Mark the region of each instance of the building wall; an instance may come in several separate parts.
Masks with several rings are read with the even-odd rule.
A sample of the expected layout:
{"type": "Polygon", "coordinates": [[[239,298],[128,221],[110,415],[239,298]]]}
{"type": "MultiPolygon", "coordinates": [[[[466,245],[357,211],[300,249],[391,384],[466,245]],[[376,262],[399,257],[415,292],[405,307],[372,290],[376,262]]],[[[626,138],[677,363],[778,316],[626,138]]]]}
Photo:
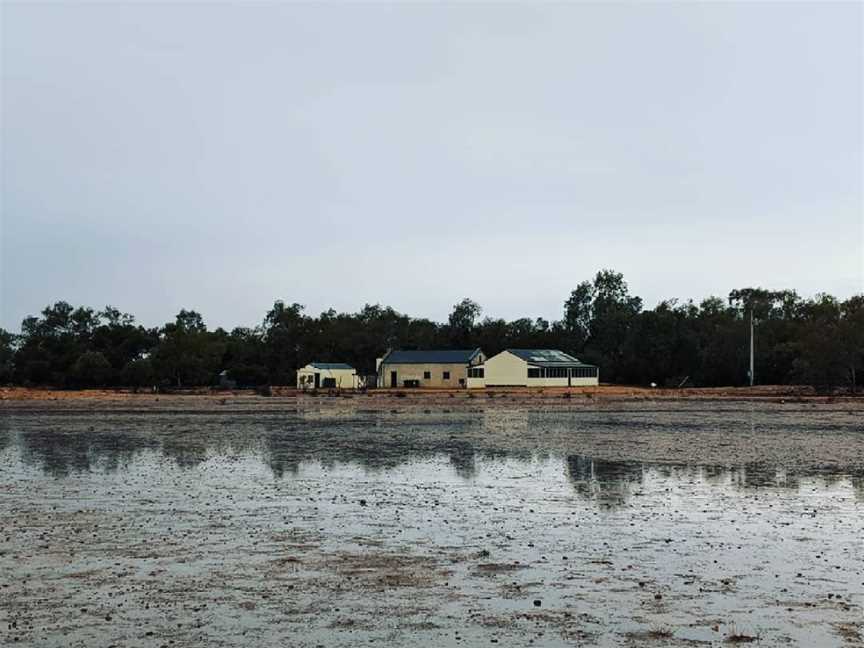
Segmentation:
{"type": "Polygon", "coordinates": [[[528,385],[527,372],[528,363],[520,358],[506,351],[504,351],[487,360],[485,364],[485,376],[484,380],[486,386],[524,386],[528,385]]]}
{"type": "MultiPolygon", "coordinates": [[[[526,378],[527,386],[546,387],[568,387],[568,378],[565,377],[561,378],[526,378]]],[[[599,377],[572,377],[570,386],[595,386],[599,384],[599,377]]]]}
{"type": "Polygon", "coordinates": [[[467,380],[467,365],[459,363],[455,364],[397,364],[381,363],[379,373],[379,387],[389,388],[391,384],[391,371],[397,371],[397,387],[402,388],[405,380],[418,380],[421,387],[438,388],[457,388],[465,386],[464,382],[460,385],[460,379],[467,380]],[[450,371],[449,381],[443,378],[443,371],[450,371]],[[431,374],[429,379],[424,378],[424,371],[431,374]]]}
{"type": "Polygon", "coordinates": [[[483,378],[477,378],[467,377],[467,389],[475,389],[484,388],[486,385],[485,377],[483,378]]]}
{"type": "Polygon", "coordinates": [[[301,382],[301,377],[306,376],[311,376],[311,381],[305,384],[306,389],[314,388],[314,374],[319,372],[322,387],[325,378],[331,378],[335,379],[337,388],[346,389],[353,389],[358,387],[356,371],[352,369],[317,369],[313,367],[307,366],[297,371],[297,388],[303,388],[304,386],[301,382]]]}

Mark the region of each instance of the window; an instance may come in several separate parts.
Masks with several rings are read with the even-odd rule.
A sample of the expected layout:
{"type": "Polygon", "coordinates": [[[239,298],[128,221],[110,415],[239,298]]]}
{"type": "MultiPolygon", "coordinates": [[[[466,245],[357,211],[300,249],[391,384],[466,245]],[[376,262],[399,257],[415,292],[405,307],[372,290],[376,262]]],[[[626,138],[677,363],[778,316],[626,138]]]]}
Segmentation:
{"type": "Polygon", "coordinates": [[[443,380],[449,380],[450,378],[450,372],[448,371],[444,371],[443,374],[443,380]]]}
{"type": "Polygon", "coordinates": [[[474,367],[469,369],[469,373],[468,374],[470,378],[484,378],[485,372],[483,367],[474,367]]]}
{"type": "Polygon", "coordinates": [[[541,374],[540,372],[540,368],[530,367],[529,367],[527,371],[527,377],[530,378],[540,378],[541,374]]]}
{"type": "Polygon", "coordinates": [[[431,372],[429,371],[424,371],[424,372],[423,376],[424,380],[430,380],[431,378],[431,372]]]}

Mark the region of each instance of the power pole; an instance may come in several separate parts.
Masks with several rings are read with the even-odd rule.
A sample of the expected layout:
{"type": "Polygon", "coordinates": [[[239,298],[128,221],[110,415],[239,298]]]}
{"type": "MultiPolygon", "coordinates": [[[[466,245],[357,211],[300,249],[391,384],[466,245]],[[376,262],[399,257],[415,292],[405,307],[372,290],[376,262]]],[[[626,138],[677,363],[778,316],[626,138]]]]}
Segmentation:
{"type": "Polygon", "coordinates": [[[754,319],[753,310],[751,307],[750,328],[750,361],[749,378],[750,386],[753,387],[754,383],[754,319]]]}

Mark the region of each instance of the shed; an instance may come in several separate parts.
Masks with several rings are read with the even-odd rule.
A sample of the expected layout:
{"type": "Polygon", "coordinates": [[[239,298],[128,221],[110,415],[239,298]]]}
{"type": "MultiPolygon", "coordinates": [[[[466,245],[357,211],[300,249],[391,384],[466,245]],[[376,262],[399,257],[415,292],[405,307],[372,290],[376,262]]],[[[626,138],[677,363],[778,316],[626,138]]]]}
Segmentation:
{"type": "Polygon", "coordinates": [[[354,389],[358,387],[356,371],[351,365],[344,363],[313,362],[297,370],[297,389],[323,388],[328,389],[354,389]]]}

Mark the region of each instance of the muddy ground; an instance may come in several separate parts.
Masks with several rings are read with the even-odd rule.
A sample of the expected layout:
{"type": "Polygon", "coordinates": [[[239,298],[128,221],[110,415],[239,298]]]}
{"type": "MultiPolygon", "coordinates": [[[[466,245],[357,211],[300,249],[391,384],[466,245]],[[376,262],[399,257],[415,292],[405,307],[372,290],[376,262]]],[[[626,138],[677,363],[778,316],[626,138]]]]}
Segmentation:
{"type": "Polygon", "coordinates": [[[489,396],[393,394],[385,396],[261,398],[238,396],[18,399],[0,404],[0,645],[67,646],[306,646],[401,645],[613,646],[738,645],[862,646],[864,633],[864,403],[852,400],[696,398],[606,398],[601,395],[489,396]]]}

